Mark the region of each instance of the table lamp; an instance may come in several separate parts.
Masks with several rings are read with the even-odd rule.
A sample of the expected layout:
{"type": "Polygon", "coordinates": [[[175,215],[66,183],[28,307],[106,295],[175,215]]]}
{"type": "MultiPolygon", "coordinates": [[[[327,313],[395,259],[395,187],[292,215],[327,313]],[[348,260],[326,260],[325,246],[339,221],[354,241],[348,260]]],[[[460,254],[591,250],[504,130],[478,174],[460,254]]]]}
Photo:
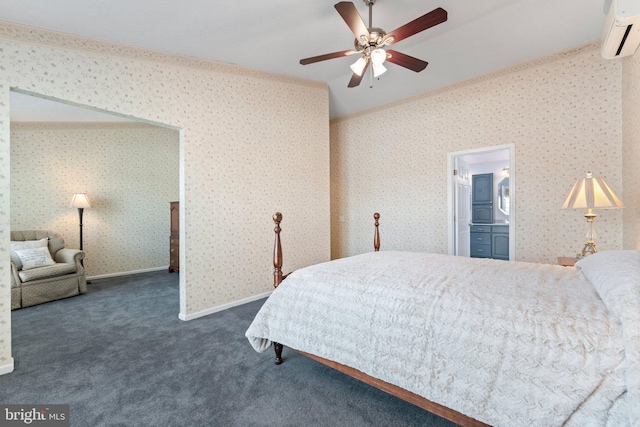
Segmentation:
{"type": "Polygon", "coordinates": [[[596,237],[594,222],[597,215],[593,211],[593,209],[621,208],[625,207],[620,199],[606,182],[601,178],[597,177],[593,177],[591,172],[587,172],[586,178],[581,179],[576,182],[566,198],[562,206],[563,209],[587,209],[587,213],[584,215],[588,222],[587,241],[582,250],[578,255],[578,258],[584,257],[588,254],[592,254],[597,252],[595,241],[596,237]]]}

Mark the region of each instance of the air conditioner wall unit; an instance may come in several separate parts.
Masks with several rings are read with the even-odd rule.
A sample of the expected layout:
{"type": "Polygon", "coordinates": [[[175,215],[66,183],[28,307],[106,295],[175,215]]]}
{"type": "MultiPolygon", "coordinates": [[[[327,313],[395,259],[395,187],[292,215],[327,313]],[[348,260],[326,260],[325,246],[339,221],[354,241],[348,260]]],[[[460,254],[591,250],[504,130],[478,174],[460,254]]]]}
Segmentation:
{"type": "Polygon", "coordinates": [[[610,9],[602,36],[601,56],[606,59],[618,58],[633,55],[640,44],[640,0],[612,0],[610,9]]]}

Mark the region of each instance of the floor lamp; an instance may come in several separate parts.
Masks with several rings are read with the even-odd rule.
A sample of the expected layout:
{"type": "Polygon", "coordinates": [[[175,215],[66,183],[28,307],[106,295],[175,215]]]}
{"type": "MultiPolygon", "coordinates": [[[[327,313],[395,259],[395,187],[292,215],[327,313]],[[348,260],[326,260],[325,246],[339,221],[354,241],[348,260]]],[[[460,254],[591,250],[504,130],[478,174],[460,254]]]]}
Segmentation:
{"type": "Polygon", "coordinates": [[[591,172],[587,172],[586,178],[577,181],[570,192],[567,196],[562,206],[563,209],[573,208],[580,209],[587,209],[587,213],[584,215],[588,222],[587,241],[577,258],[581,258],[597,252],[595,241],[596,237],[594,223],[596,216],[592,209],[623,208],[624,206],[621,200],[603,179],[598,177],[593,177],[591,172]]]}
{"type": "MultiPolygon", "coordinates": [[[[79,217],[79,240],[80,244],[79,249],[83,251],[83,212],[84,208],[90,208],[91,206],[87,193],[75,193],[72,197],[70,207],[74,207],[78,209],[79,217]]],[[[81,261],[82,265],[83,265],[82,259],[81,261]]]]}

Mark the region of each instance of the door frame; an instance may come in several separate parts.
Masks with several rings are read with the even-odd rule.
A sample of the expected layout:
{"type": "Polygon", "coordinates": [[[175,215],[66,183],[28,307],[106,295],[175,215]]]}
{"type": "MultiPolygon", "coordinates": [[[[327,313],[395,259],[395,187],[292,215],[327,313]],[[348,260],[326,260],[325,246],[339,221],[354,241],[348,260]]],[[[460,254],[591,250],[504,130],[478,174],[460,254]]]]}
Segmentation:
{"type": "Polygon", "coordinates": [[[465,150],[447,153],[447,200],[448,212],[447,217],[448,229],[447,233],[448,237],[448,255],[454,255],[455,251],[455,235],[457,232],[454,221],[455,209],[455,182],[453,178],[454,172],[455,158],[467,155],[488,153],[496,151],[508,150],[509,154],[509,182],[510,202],[509,227],[509,260],[512,261],[516,260],[516,198],[517,193],[516,188],[516,178],[515,143],[509,143],[509,144],[465,150]]]}

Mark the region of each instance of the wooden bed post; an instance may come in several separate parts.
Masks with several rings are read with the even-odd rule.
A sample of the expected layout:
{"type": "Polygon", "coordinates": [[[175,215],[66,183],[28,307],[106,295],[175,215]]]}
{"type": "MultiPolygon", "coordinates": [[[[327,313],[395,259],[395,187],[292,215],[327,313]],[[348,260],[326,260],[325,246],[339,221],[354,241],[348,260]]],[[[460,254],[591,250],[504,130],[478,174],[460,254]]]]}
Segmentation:
{"type": "Polygon", "coordinates": [[[380,245],[380,241],[379,228],[378,230],[379,223],[378,221],[380,217],[380,213],[374,213],[374,216],[373,216],[375,220],[374,224],[375,228],[374,237],[374,249],[375,251],[379,251],[380,245]]]}
{"type": "MultiPolygon", "coordinates": [[[[275,224],[274,233],[275,231],[275,237],[273,254],[274,278],[274,288],[277,288],[283,280],[282,267],[283,263],[282,250],[280,238],[280,231],[281,233],[280,223],[282,219],[282,215],[280,212],[276,212],[273,216],[273,220],[275,224]]],[[[282,363],[282,357],[283,345],[279,343],[274,342],[275,360],[275,364],[278,365],[282,363]]]]}
{"type": "Polygon", "coordinates": [[[274,288],[277,288],[283,279],[282,268],[283,263],[282,250],[280,238],[280,231],[281,233],[280,223],[282,219],[282,215],[280,212],[276,212],[273,216],[273,220],[275,224],[274,233],[275,231],[275,238],[273,255],[274,277],[274,288]]]}
{"type": "MultiPolygon", "coordinates": [[[[275,224],[274,233],[275,231],[275,237],[273,254],[274,278],[274,288],[277,288],[281,283],[283,279],[282,267],[283,263],[282,249],[281,245],[280,234],[281,231],[280,224],[282,220],[282,215],[280,212],[276,212],[272,217],[275,224]]],[[[374,233],[374,250],[378,252],[380,247],[379,222],[380,214],[375,212],[374,217],[375,232],[374,233]]],[[[275,362],[278,365],[282,363],[282,357],[283,345],[279,343],[274,342],[275,362]]]]}

